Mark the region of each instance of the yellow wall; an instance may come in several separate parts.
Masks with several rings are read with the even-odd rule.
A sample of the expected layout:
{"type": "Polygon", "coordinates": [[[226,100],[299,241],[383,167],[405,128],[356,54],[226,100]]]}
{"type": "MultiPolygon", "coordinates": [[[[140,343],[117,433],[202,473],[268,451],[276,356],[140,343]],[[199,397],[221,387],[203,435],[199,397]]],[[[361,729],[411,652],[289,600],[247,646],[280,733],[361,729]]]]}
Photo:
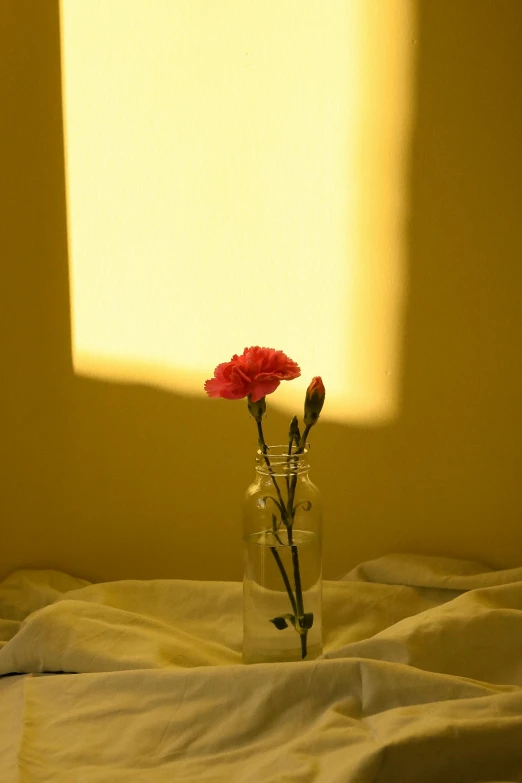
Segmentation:
{"type": "MultiPolygon", "coordinates": [[[[353,564],[392,551],[413,551],[484,560],[494,566],[521,564],[522,554],[521,494],[519,484],[522,439],[521,286],[522,236],[519,227],[522,186],[520,75],[522,68],[522,5],[516,0],[441,0],[416,3],[417,31],[410,43],[415,50],[413,139],[407,151],[409,202],[405,234],[408,295],[403,333],[398,415],[389,425],[369,426],[321,422],[314,434],[311,456],[314,477],[325,496],[325,576],[337,576],[353,564]]],[[[3,4],[0,81],[2,114],[2,305],[0,309],[3,367],[0,401],[2,408],[2,469],[0,473],[1,573],[20,567],[53,567],[96,580],[128,577],[241,578],[239,498],[251,477],[255,436],[243,405],[184,396],[163,390],[75,376],[72,366],[63,154],[58,6],[23,0],[3,4]]],[[[287,426],[287,417],[273,410],[266,424],[267,440],[273,442],[287,426]]],[[[362,192],[361,206],[372,193],[362,192]]]]}
{"type": "Polygon", "coordinates": [[[73,364],[77,374],[107,380],[142,382],[198,397],[210,369],[246,345],[280,346],[299,361],[303,377],[280,388],[270,402],[291,416],[300,408],[309,379],[320,373],[328,387],[327,419],[345,423],[383,422],[397,415],[405,272],[403,220],[407,198],[407,154],[410,138],[414,48],[412,1],[347,3],[343,0],[284,2],[277,0],[153,0],[111,0],[111,4],[62,0],[62,39],[73,364]]]}

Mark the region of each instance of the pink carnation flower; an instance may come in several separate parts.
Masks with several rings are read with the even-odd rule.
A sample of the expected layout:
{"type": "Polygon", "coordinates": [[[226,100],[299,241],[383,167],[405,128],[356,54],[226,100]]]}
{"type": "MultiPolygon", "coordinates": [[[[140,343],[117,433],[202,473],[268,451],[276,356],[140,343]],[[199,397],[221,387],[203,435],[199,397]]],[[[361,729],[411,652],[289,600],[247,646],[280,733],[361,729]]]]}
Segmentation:
{"type": "Polygon", "coordinates": [[[227,399],[240,399],[250,395],[252,402],[256,402],[265,396],[274,392],[282,380],[291,380],[300,376],[300,369],[298,365],[281,351],[263,347],[256,346],[245,349],[241,356],[234,355],[230,361],[217,366],[214,372],[214,377],[205,382],[205,390],[209,397],[221,397],[227,399]]]}

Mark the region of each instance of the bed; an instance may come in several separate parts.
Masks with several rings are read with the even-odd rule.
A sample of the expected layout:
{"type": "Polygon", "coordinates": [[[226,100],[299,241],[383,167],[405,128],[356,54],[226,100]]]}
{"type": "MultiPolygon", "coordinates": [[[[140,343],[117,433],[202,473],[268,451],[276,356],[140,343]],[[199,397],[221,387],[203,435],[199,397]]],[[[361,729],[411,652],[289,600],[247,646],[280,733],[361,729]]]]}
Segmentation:
{"type": "Polygon", "coordinates": [[[125,581],[96,584],[56,571],[17,570],[0,584],[0,783],[187,783],[218,781],[229,783],[457,783],[522,781],[522,568],[495,572],[478,563],[411,555],[391,555],[361,565],[336,582],[324,582],[324,654],[318,661],[244,666],[241,662],[241,584],[173,580],[125,581]]]}

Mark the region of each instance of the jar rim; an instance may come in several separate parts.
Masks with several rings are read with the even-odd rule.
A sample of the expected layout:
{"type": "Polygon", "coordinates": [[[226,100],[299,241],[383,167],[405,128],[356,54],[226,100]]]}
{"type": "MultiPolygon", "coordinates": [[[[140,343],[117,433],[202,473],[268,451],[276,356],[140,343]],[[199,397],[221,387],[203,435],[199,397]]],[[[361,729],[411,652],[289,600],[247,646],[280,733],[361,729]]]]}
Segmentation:
{"type": "Polygon", "coordinates": [[[257,451],[256,462],[256,472],[267,476],[271,475],[278,476],[307,473],[310,468],[306,458],[309,450],[305,447],[303,452],[288,454],[288,444],[278,444],[273,446],[267,446],[266,454],[260,447],[257,451]],[[271,470],[266,465],[262,457],[268,457],[271,462],[271,470]],[[270,452],[270,449],[281,449],[276,453],[270,452]]]}
{"type": "MultiPolygon", "coordinates": [[[[308,454],[309,448],[309,444],[307,443],[302,451],[298,453],[294,452],[290,454],[288,452],[288,444],[277,444],[270,446],[266,446],[267,450],[266,455],[272,456],[280,458],[294,458],[298,457],[300,458],[304,457],[308,454]],[[269,451],[272,449],[283,449],[286,451],[279,453],[280,452],[274,453],[269,451]]],[[[261,447],[259,447],[256,453],[262,458],[266,453],[262,451],[261,447]]]]}

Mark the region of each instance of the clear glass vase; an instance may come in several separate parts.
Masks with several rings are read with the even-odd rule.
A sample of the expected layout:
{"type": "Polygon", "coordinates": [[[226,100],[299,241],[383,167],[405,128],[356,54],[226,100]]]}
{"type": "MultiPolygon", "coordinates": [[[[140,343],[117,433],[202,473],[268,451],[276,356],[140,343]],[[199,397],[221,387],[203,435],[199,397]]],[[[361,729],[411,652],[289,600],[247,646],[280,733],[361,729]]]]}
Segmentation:
{"type": "Polygon", "coordinates": [[[288,454],[288,446],[273,446],[258,450],[256,461],[256,477],[246,492],[243,503],[244,574],[243,585],[243,663],[313,660],[322,654],[322,506],[319,489],[310,481],[306,449],[301,453],[288,454]]]}

